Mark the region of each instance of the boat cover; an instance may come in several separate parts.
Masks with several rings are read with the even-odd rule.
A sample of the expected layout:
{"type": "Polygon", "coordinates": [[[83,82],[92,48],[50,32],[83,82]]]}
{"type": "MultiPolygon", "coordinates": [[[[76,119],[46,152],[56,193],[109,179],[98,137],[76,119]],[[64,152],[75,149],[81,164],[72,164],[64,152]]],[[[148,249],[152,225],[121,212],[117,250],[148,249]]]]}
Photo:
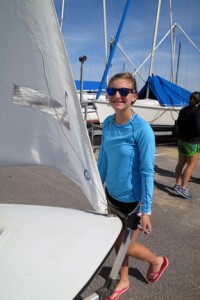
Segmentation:
{"type": "Polygon", "coordinates": [[[158,76],[149,76],[147,82],[139,92],[138,99],[142,99],[146,98],[147,85],[149,84],[150,88],[149,97],[150,99],[154,99],[159,101],[161,105],[166,106],[184,106],[188,105],[191,92],[177,85],[172,83],[169,81],[158,76]]]}
{"type": "MultiPolygon", "coordinates": [[[[101,82],[97,81],[85,81],[84,79],[83,84],[83,90],[89,90],[93,91],[95,90],[97,91],[99,89],[100,85],[101,82]]],[[[75,80],[75,84],[78,91],[79,90],[81,89],[81,85],[80,80],[75,80]]],[[[106,82],[103,86],[104,91],[106,88],[106,82]]]]}

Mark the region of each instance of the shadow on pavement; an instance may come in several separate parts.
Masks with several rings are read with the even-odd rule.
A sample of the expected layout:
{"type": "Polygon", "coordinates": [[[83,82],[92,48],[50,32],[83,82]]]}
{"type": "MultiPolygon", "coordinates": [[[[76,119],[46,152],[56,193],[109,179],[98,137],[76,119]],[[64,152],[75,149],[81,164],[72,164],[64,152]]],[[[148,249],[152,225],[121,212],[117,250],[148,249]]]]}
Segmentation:
{"type": "MultiPolygon", "coordinates": [[[[141,272],[136,268],[134,268],[130,267],[129,270],[129,275],[136,278],[138,280],[139,280],[144,283],[148,284],[148,282],[141,272]]],[[[111,271],[111,268],[109,267],[104,266],[101,270],[99,274],[100,276],[106,280],[108,277],[111,271]]]]}
{"type": "Polygon", "coordinates": [[[161,168],[157,165],[156,164],[154,168],[155,172],[156,173],[160,175],[165,177],[165,176],[169,177],[174,178],[175,174],[174,172],[164,169],[161,168]]]}

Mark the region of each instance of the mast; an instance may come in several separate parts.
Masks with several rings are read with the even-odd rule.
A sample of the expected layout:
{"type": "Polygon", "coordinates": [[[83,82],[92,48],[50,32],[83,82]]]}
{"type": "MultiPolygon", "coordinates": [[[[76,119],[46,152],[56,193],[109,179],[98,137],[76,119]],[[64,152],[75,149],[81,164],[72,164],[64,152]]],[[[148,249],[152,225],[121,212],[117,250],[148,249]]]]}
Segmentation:
{"type": "Polygon", "coordinates": [[[106,3],[105,1],[107,0],[103,0],[103,13],[104,29],[104,39],[105,55],[105,65],[106,67],[108,57],[107,38],[107,27],[106,12],[106,3]]]}
{"type": "MultiPolygon", "coordinates": [[[[154,33],[154,35],[152,49],[151,59],[149,71],[149,76],[153,75],[152,74],[152,70],[154,61],[154,56],[156,47],[156,43],[158,28],[159,18],[160,14],[161,0],[158,0],[158,2],[156,18],[154,33]]],[[[149,96],[149,83],[147,86],[147,91],[146,98],[150,97],[149,96]]]]}
{"type": "Polygon", "coordinates": [[[181,43],[179,43],[178,57],[177,66],[176,75],[176,79],[175,83],[177,86],[178,82],[178,75],[179,69],[180,59],[181,47],[181,43]]]}
{"type": "Polygon", "coordinates": [[[170,38],[171,42],[171,71],[170,80],[173,84],[174,82],[174,60],[175,44],[174,35],[172,19],[172,4],[171,0],[169,0],[169,4],[170,20],[170,34],[171,40],[170,38]]]}
{"type": "Polygon", "coordinates": [[[65,0],[62,0],[62,5],[61,14],[60,25],[60,29],[62,33],[63,20],[64,18],[64,10],[65,0]]]}
{"type": "Polygon", "coordinates": [[[120,24],[116,35],[115,40],[113,44],[112,49],[109,56],[108,61],[106,65],[106,67],[103,75],[102,78],[99,89],[96,96],[96,99],[98,99],[102,91],[103,85],[105,83],[108,73],[114,53],[116,49],[119,38],[122,30],[123,26],[128,10],[130,4],[130,0],[127,0],[125,7],[120,24]]]}

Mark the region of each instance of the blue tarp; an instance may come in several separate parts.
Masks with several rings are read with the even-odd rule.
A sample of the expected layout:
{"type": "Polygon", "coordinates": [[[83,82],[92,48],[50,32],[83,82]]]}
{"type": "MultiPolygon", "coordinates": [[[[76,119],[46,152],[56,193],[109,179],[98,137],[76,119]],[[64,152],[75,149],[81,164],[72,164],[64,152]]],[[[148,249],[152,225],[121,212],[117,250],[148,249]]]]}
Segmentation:
{"type": "MultiPolygon", "coordinates": [[[[97,91],[99,89],[100,83],[99,81],[83,81],[83,90],[92,91],[97,91]]],[[[75,80],[75,83],[77,90],[80,90],[80,80],[75,80]]],[[[106,89],[106,84],[104,84],[103,87],[103,89],[106,89]]]]}
{"type": "Polygon", "coordinates": [[[188,91],[174,84],[169,81],[162,78],[158,76],[149,76],[147,82],[144,86],[140,91],[138,97],[138,99],[142,99],[146,98],[147,84],[149,84],[150,90],[149,94],[149,98],[152,99],[158,100],[161,105],[168,106],[184,106],[188,105],[191,92],[188,91]]]}

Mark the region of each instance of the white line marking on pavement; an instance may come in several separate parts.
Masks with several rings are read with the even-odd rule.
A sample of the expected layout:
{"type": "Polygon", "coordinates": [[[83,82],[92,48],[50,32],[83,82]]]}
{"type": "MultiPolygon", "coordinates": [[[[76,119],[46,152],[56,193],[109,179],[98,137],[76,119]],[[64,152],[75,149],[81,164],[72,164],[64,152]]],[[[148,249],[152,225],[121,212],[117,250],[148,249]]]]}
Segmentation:
{"type": "Polygon", "coordinates": [[[159,154],[155,154],[155,156],[160,156],[168,154],[166,153],[163,153],[159,154]]]}

